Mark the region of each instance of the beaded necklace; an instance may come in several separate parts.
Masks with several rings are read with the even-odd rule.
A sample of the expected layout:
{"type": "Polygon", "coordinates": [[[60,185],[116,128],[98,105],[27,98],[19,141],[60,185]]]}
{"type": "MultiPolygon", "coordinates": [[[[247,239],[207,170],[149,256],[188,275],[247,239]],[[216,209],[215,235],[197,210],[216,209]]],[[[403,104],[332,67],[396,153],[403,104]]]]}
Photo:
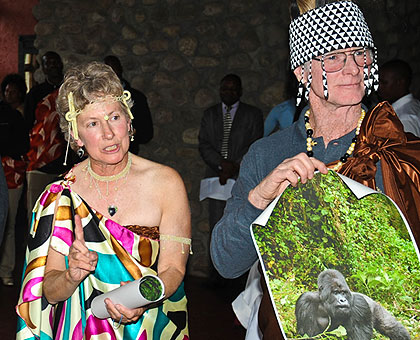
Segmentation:
{"type": "Polygon", "coordinates": [[[98,181],[107,182],[115,181],[126,176],[129,171],[131,167],[132,162],[131,153],[128,153],[128,159],[127,163],[125,167],[121,172],[114,175],[108,176],[102,176],[95,173],[91,167],[90,157],[88,161],[87,169],[90,175],[98,181]]]}
{"type": "MultiPolygon", "coordinates": [[[[97,174],[92,170],[91,166],[90,159],[88,161],[87,170],[91,177],[99,196],[103,200],[107,200],[106,198],[109,194],[109,182],[117,181],[125,176],[124,184],[127,180],[128,174],[130,170],[132,162],[131,155],[132,154],[128,153],[128,160],[126,165],[124,169],[119,173],[115,175],[109,176],[102,176],[97,174]],[[106,182],[106,197],[103,196],[96,181],[106,182]]],[[[118,210],[116,198],[113,203],[108,204],[108,209],[107,207],[108,212],[111,216],[115,215],[118,210]]],[[[116,192],[118,189],[118,185],[114,189],[116,192]]]]}
{"type": "MultiPolygon", "coordinates": [[[[365,110],[362,109],[360,118],[359,118],[356,130],[355,135],[349,148],[340,159],[338,163],[331,170],[338,171],[351,155],[353,153],[357,140],[357,138],[360,132],[360,128],[366,113],[365,110]]],[[[307,153],[308,157],[313,157],[314,153],[313,154],[312,148],[318,143],[312,140],[313,133],[313,129],[311,127],[309,120],[310,112],[309,108],[305,113],[304,118],[306,131],[307,153]]]]}

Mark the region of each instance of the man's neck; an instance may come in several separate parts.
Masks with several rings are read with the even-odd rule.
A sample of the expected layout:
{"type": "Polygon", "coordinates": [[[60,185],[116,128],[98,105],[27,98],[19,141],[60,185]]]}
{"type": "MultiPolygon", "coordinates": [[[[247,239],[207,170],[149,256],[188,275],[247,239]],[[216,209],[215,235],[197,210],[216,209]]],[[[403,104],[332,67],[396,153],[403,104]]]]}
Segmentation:
{"type": "Polygon", "coordinates": [[[238,106],[240,101],[238,99],[238,101],[230,105],[226,104],[227,103],[222,102],[223,106],[229,107],[232,108],[235,106],[238,106]]]}
{"type": "Polygon", "coordinates": [[[45,78],[46,82],[47,82],[55,87],[56,87],[60,86],[63,80],[63,79],[62,75],[61,77],[47,77],[45,78]]]}
{"type": "Polygon", "coordinates": [[[314,132],[314,137],[323,137],[325,148],[326,148],[329,142],[339,138],[347,134],[356,128],[361,114],[361,104],[360,105],[336,107],[328,106],[310,105],[311,114],[310,115],[310,124],[314,132]]]}

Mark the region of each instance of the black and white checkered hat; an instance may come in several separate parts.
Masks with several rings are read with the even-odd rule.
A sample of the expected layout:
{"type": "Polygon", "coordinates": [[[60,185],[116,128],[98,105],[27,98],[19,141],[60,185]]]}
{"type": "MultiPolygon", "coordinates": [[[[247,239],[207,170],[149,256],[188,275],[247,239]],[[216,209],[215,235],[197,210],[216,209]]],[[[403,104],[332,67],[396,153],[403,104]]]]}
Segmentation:
{"type": "Polygon", "coordinates": [[[350,1],[338,1],[309,11],[301,15],[291,22],[289,29],[289,41],[292,71],[293,70],[316,57],[335,50],[356,47],[369,47],[374,48],[374,43],[370,32],[362,12],[356,4],[350,1]]]}

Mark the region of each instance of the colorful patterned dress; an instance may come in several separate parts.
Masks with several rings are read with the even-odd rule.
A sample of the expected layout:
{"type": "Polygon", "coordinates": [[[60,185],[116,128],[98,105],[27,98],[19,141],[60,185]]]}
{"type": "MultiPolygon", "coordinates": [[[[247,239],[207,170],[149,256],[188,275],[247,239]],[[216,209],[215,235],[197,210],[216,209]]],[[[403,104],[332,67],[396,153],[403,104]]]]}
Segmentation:
{"type": "Polygon", "coordinates": [[[79,196],[70,189],[69,182],[75,178],[53,183],[45,190],[36,204],[26,253],[22,286],[17,307],[18,319],[17,339],[60,339],[64,340],[89,339],[133,339],[150,340],[161,339],[188,340],[187,302],[182,283],[174,294],[156,307],[148,309],[136,323],[114,327],[111,319],[98,319],[92,314],[91,305],[93,298],[120,286],[120,282],[138,279],[147,274],[156,274],[157,261],[159,250],[159,227],[142,227],[134,226],[124,227],[96,212],[79,196]],[[85,278],[72,295],[66,300],[55,305],[50,305],[42,294],[43,281],[47,255],[50,246],[55,250],[66,256],[66,266],[69,249],[74,239],[74,217],[76,213],[81,217],[86,245],[90,250],[98,252],[98,261],[96,270],[85,278]]]}

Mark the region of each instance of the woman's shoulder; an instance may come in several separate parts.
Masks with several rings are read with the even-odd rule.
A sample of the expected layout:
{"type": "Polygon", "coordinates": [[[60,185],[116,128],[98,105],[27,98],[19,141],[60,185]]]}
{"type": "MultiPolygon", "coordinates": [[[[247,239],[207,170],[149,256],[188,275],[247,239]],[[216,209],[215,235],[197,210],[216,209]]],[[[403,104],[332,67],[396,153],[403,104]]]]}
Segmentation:
{"type": "Polygon", "coordinates": [[[133,155],[132,160],[132,165],[133,171],[136,176],[140,176],[144,178],[149,180],[158,181],[157,184],[161,185],[167,181],[176,181],[181,180],[179,173],[174,169],[169,166],[156,162],[137,156],[133,155]]]}
{"type": "Polygon", "coordinates": [[[68,172],[64,174],[64,179],[61,181],[64,186],[73,188],[78,186],[80,183],[81,179],[86,177],[87,165],[87,159],[86,159],[74,165],[68,172]]]}

